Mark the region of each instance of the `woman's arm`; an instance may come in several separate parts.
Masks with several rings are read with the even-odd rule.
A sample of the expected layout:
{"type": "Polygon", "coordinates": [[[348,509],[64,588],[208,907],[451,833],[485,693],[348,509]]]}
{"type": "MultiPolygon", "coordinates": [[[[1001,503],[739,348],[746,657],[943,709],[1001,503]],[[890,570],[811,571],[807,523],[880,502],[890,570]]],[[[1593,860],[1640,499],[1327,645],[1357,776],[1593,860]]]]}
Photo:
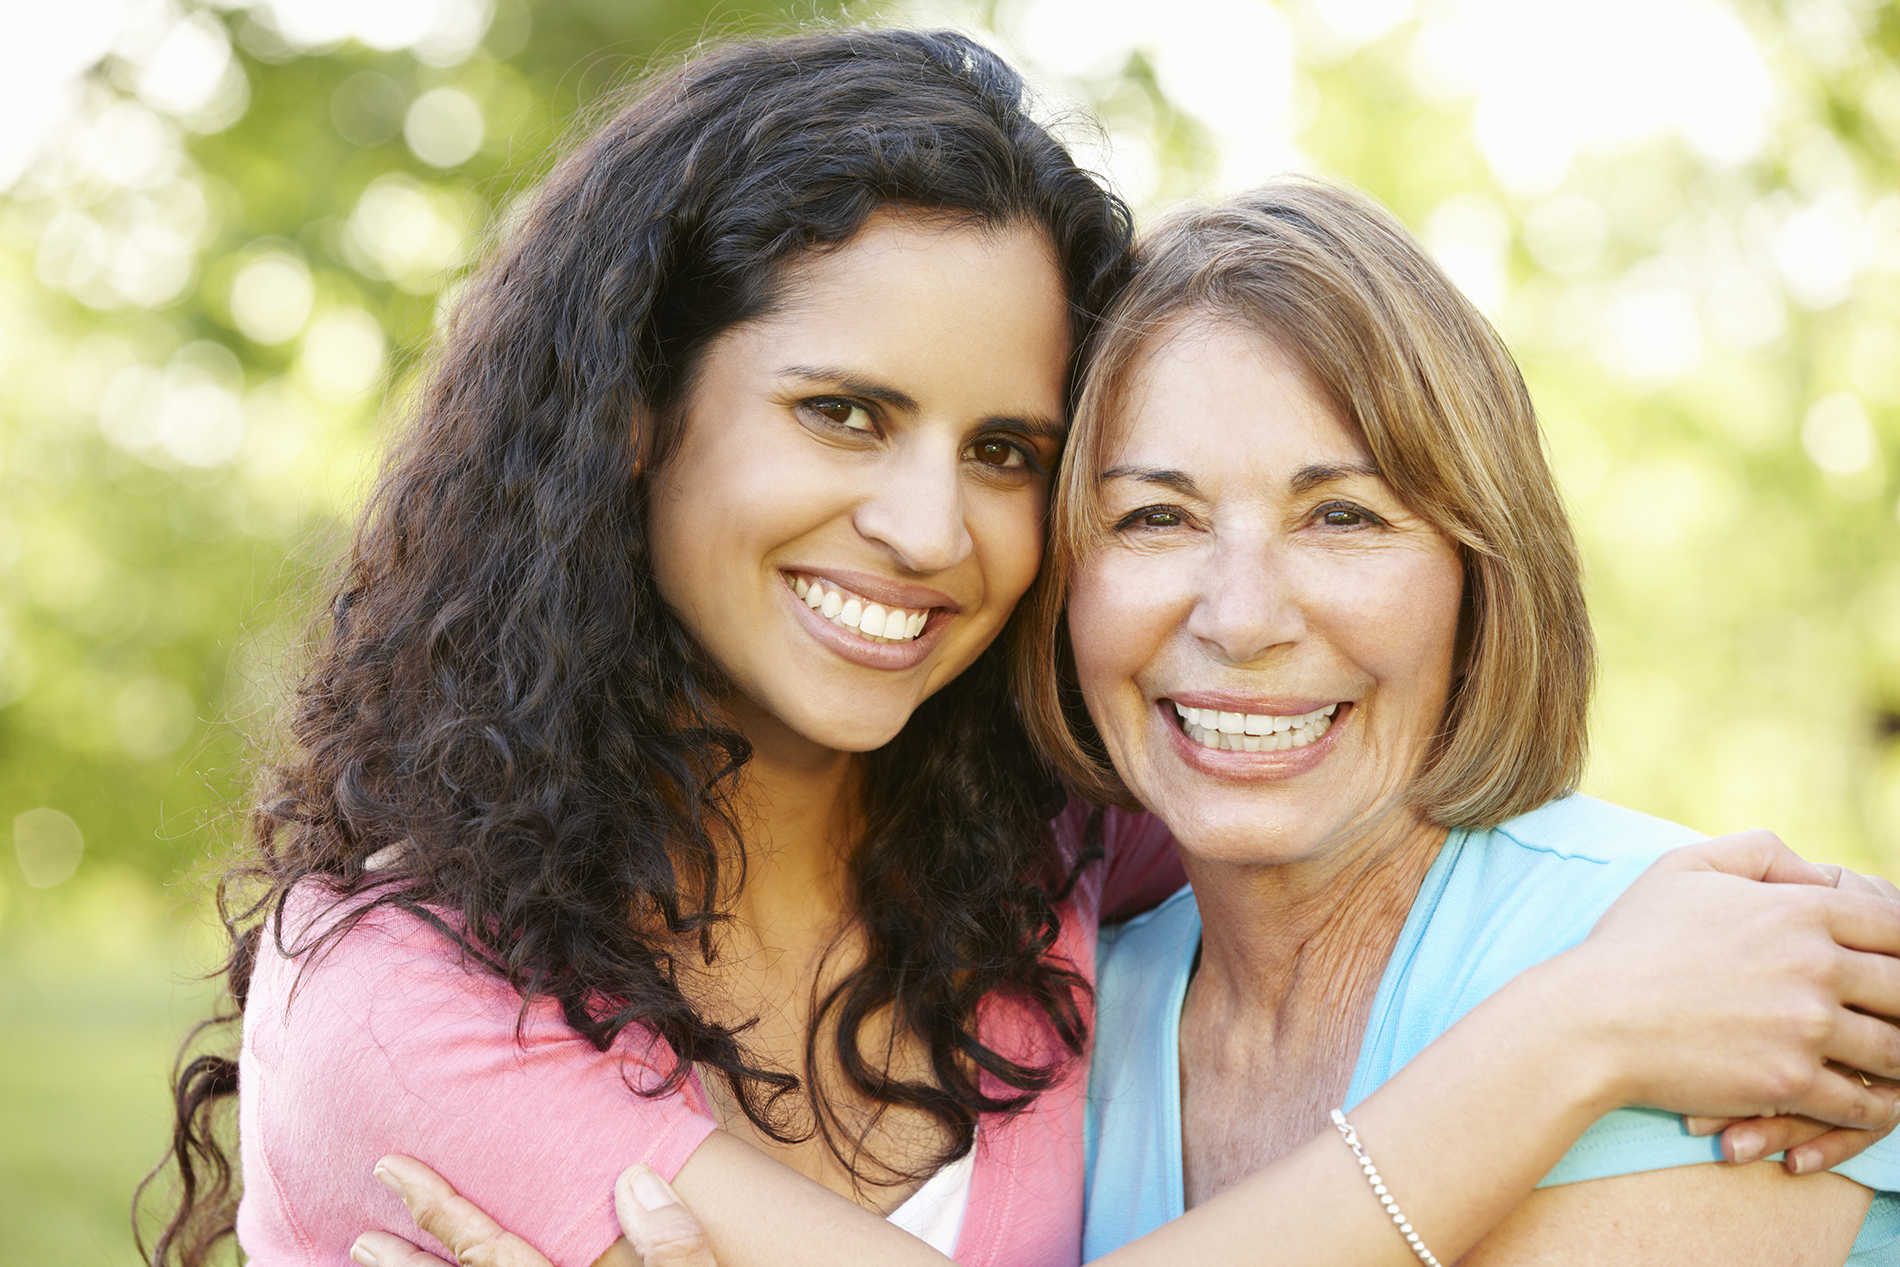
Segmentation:
{"type": "MultiPolygon", "coordinates": [[[[1886,1077],[1900,1076],[1900,1033],[1871,1015],[1900,1014],[1900,917],[1882,896],[1841,891],[1764,832],[1674,850],[1620,897],[1585,943],[1526,972],[1462,1019],[1352,1113],[1358,1134],[1411,1223],[1443,1262],[1451,1263],[1505,1221],[1592,1122],[1620,1105],[1639,1104],[1727,1117],[1796,1112],[1846,1126],[1883,1126],[1895,1116],[1895,1092],[1835,1073],[1829,1060],[1886,1077]]],[[[1416,1261],[1342,1141],[1329,1131],[1179,1219],[1100,1261],[1120,1267],[1177,1267],[1182,1262],[1408,1267],[1416,1261]]],[[[715,1131],[680,1171],[673,1186],[701,1222],[722,1267],[794,1267],[841,1262],[941,1265],[943,1258],[884,1221],[731,1138],[715,1131]]]]}
{"type": "Polygon", "coordinates": [[[1792,1176],[1773,1163],[1760,1162],[1745,1166],[1709,1164],[1632,1174],[1542,1189],[1534,1193],[1460,1261],[1467,1267],[1562,1263],[1569,1267],[1620,1267],[1629,1263],[1663,1264],[1721,1263],[1728,1267],[1839,1267],[1847,1258],[1873,1196],[1870,1190],[1840,1175],[1792,1176]]]}
{"type": "MultiPolygon", "coordinates": [[[[1408,1218],[1442,1262],[1452,1262],[1513,1213],[1580,1134],[1601,1115],[1627,1103],[1703,1112],[1713,1099],[1731,1102],[1735,1116],[1799,1110],[1843,1124],[1886,1125],[1895,1115],[1894,1092],[1829,1069],[1827,1059],[1889,1077],[1900,1063],[1900,1033],[1848,1005],[1886,1016],[1900,1011],[1900,920],[1884,897],[1821,887],[1830,881],[1763,832],[1674,851],[1614,903],[1583,945],[1529,970],[1461,1020],[1352,1113],[1358,1134],[1408,1218]],[[1751,885],[1749,878],[1807,881],[1796,885],[1751,885]]],[[[1104,1262],[1162,1264],[1170,1257],[1222,1262],[1260,1262],[1258,1244],[1272,1244],[1280,1263],[1414,1264],[1342,1141],[1328,1133],[1104,1262]]],[[[1635,1253],[1619,1261],[1668,1261],[1635,1253]]]]}

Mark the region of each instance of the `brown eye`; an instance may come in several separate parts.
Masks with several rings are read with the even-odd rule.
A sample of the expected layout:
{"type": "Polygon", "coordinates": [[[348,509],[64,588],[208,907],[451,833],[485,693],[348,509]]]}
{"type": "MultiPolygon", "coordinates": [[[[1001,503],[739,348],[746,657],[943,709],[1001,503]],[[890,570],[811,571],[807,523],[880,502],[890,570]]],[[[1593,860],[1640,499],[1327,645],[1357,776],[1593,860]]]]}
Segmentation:
{"type": "Polygon", "coordinates": [[[1014,444],[998,439],[978,440],[970,449],[970,458],[981,464],[998,468],[1011,468],[1026,465],[1023,451],[1014,444]]]}
{"type": "Polygon", "coordinates": [[[1169,528],[1179,526],[1181,522],[1180,516],[1170,511],[1156,510],[1142,514],[1140,521],[1142,526],[1152,528],[1169,528]]]}
{"type": "Polygon", "coordinates": [[[1347,528],[1362,526],[1372,521],[1374,517],[1367,512],[1355,506],[1345,505],[1332,505],[1324,508],[1319,512],[1318,519],[1324,526],[1347,528]]]}
{"type": "Polygon", "coordinates": [[[857,431],[873,431],[873,422],[866,408],[851,401],[837,398],[818,398],[804,402],[804,407],[834,425],[857,431]]]}

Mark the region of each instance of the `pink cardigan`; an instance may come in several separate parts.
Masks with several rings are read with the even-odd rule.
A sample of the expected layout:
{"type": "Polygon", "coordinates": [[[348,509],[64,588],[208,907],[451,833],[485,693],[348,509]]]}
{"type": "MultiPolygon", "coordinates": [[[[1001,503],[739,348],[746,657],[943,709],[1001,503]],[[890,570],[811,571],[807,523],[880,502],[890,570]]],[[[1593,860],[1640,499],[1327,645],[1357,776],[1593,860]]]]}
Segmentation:
{"type": "MultiPolygon", "coordinates": [[[[240,1073],[240,1128],[244,1191],[236,1228],[254,1267],[347,1267],[349,1246],[361,1232],[379,1228],[419,1238],[398,1200],[371,1177],[375,1159],[394,1151],[416,1156],[561,1267],[589,1266],[621,1235],[611,1205],[611,1183],[622,1168],[641,1160],[670,1179],[715,1126],[695,1082],[669,1097],[642,1097],[629,1088],[656,1082],[669,1054],[651,1032],[630,1030],[607,1054],[598,1052],[565,1024],[556,1005],[543,998],[523,1012],[519,995],[493,974],[463,968],[459,954],[428,923],[402,912],[382,908],[320,954],[286,958],[263,939],[246,1009],[240,1073]]],[[[955,1256],[964,1267],[1075,1267],[1080,1251],[1085,1068],[1078,1062],[1063,1081],[1016,1117],[982,1122],[971,1192],[955,1256]]],[[[1090,868],[1065,906],[1058,954],[1093,979],[1095,933],[1101,911],[1132,914],[1179,886],[1182,877],[1164,828],[1147,816],[1110,811],[1105,825],[1109,865],[1090,868]]],[[[987,1041],[1025,1056],[1054,1041],[1032,1017],[1000,1003],[981,1015],[987,1041]]],[[[286,910],[285,943],[294,947],[335,915],[324,891],[312,885],[294,892],[286,910]]],[[[1057,821],[1058,840],[1072,857],[1087,809],[1072,805],[1057,821]]]]}

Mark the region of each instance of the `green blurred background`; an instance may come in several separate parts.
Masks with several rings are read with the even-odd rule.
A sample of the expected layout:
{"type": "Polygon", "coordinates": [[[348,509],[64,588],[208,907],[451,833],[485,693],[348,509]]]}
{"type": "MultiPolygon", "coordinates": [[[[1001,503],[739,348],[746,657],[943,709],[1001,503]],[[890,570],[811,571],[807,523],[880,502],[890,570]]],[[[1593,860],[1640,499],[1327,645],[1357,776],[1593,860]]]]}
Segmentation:
{"type": "Polygon", "coordinates": [[[96,0],[0,8],[0,582],[0,1058],[0,1264],[130,1264],[129,1189],[163,1148],[166,1070],[181,1032],[210,1006],[207,876],[241,837],[245,792],[295,668],[312,604],[457,279],[573,130],[643,67],[712,38],[830,19],[960,25],[1000,44],[1034,75],[1053,119],[1142,211],[1238,187],[1290,166],[1339,173],[1388,201],[1493,316],[1523,360],[1587,544],[1606,667],[1588,790],[1712,831],[1769,824],[1811,856],[1893,873],[1900,862],[1900,542],[1893,449],[1900,417],[1900,15],[1868,0],[1020,0],[855,7],[673,0],[96,0]]]}

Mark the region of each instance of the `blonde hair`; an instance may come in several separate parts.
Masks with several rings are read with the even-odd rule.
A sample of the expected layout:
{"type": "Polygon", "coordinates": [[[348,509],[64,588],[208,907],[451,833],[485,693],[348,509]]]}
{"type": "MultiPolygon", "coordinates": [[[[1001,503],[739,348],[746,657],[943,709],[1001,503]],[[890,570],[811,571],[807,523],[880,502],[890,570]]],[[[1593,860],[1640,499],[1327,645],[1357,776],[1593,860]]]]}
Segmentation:
{"type": "Polygon", "coordinates": [[[1544,454],[1538,422],[1518,368],[1491,326],[1393,217],[1369,198],[1333,185],[1289,177],[1215,206],[1177,212],[1144,236],[1137,274],[1112,308],[1093,342],[1054,504],[1049,553],[1015,645],[1016,684],[1032,734],[1081,794],[1100,801],[1133,801],[1110,766],[1076,688],[1063,612],[1071,576],[1101,539],[1096,477],[1134,365],[1143,351],[1188,320],[1209,319],[1239,326],[1298,356],[1356,429],[1397,497],[1453,541],[1463,561],[1464,585],[1456,669],[1440,734],[1409,792],[1425,819],[1445,826],[1491,826],[1575,789],[1587,751],[1587,712],[1595,666],[1594,642],[1583,598],[1579,553],[1544,454]]]}

